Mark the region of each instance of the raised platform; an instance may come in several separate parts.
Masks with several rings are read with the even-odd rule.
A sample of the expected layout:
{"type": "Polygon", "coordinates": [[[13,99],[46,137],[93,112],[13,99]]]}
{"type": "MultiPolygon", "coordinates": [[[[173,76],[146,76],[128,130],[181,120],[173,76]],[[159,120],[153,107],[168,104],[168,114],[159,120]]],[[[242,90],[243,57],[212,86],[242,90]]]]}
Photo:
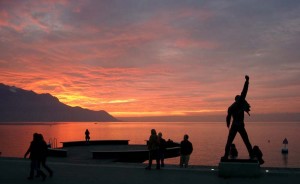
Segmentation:
{"type": "Polygon", "coordinates": [[[257,160],[243,159],[228,159],[226,160],[221,160],[219,164],[219,176],[222,177],[259,177],[261,174],[261,170],[259,162],[257,160]]]}
{"type": "MultiPolygon", "coordinates": [[[[88,142],[84,141],[77,141],[65,142],[61,142],[63,146],[62,148],[48,148],[48,156],[53,157],[67,157],[68,155],[68,149],[65,148],[87,146],[91,146],[100,145],[98,146],[105,145],[128,145],[129,141],[130,140],[93,140],[88,142]]],[[[82,149],[78,149],[77,153],[78,152],[82,152],[83,151],[82,149]]]]}
{"type": "MultiPolygon", "coordinates": [[[[48,156],[53,157],[67,157],[68,160],[77,160],[98,159],[109,160],[113,162],[142,162],[146,161],[149,157],[149,152],[146,144],[142,145],[128,145],[129,140],[94,140],[89,142],[83,141],[62,142],[63,146],[62,148],[48,149],[48,156]]],[[[167,146],[165,154],[165,158],[171,158],[180,156],[180,149],[179,144],[168,140],[166,147],[167,146]]]]}

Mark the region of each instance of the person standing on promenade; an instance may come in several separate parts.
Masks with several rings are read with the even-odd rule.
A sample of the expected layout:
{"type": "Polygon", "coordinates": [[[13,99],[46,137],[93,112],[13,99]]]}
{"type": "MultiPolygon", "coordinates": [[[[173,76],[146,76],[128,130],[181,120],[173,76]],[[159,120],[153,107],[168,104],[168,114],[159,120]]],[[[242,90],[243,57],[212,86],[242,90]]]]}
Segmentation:
{"type": "Polygon", "coordinates": [[[182,142],[181,140],[180,149],[180,165],[181,169],[183,167],[187,168],[188,166],[189,161],[191,153],[193,152],[193,148],[192,143],[188,140],[189,138],[190,137],[186,134],[185,133],[183,140],[182,142]]]}
{"type": "Polygon", "coordinates": [[[156,160],[156,169],[160,169],[160,161],[158,153],[159,147],[158,141],[158,137],[155,129],[152,129],[151,132],[151,134],[147,143],[148,148],[149,152],[149,161],[148,166],[144,169],[151,170],[152,162],[153,158],[157,159],[156,160]]]}
{"type": "Polygon", "coordinates": [[[30,174],[28,178],[26,179],[31,180],[33,180],[34,176],[34,171],[36,170],[38,175],[42,176],[43,182],[46,178],[46,174],[40,169],[40,164],[42,152],[43,147],[41,143],[41,141],[39,141],[39,137],[37,133],[34,133],[33,136],[33,140],[30,145],[26,153],[25,153],[24,157],[25,159],[30,152],[30,156],[29,157],[31,161],[30,168],[30,174]]]}
{"type": "Polygon", "coordinates": [[[85,134],[86,143],[88,144],[90,139],[90,133],[88,129],[86,129],[85,134]]]}
{"type": "Polygon", "coordinates": [[[48,172],[50,177],[54,176],[53,175],[53,171],[49,168],[50,167],[46,165],[46,161],[48,150],[48,146],[45,140],[44,139],[42,134],[38,134],[39,136],[39,141],[41,141],[42,151],[41,160],[41,164],[48,172]]]}
{"type": "Polygon", "coordinates": [[[162,134],[160,131],[158,134],[159,150],[159,156],[161,167],[164,167],[164,156],[166,149],[166,143],[165,139],[162,138],[162,134]]]}
{"type": "Polygon", "coordinates": [[[241,93],[241,95],[237,95],[235,98],[235,102],[228,108],[228,113],[226,119],[227,127],[230,128],[227,141],[225,148],[225,153],[223,157],[220,159],[228,159],[229,154],[230,150],[230,147],[238,131],[241,136],[247,148],[250,158],[252,158],[252,146],[249,140],[247,133],[245,129],[244,120],[244,111],[248,113],[249,115],[250,107],[250,106],[245,99],[248,91],[249,81],[249,76],[245,76],[246,81],[245,81],[243,89],[241,93]],[[230,126],[231,121],[231,117],[233,117],[233,119],[231,127],[230,126]]]}

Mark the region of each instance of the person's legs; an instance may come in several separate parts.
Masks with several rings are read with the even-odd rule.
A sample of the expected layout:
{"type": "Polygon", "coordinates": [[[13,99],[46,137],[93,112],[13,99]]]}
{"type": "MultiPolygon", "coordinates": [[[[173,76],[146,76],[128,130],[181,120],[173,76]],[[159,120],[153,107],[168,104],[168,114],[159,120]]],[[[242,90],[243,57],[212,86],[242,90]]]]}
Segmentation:
{"type": "Polygon", "coordinates": [[[150,170],[152,166],[153,155],[153,151],[151,149],[149,152],[149,159],[148,166],[145,168],[150,170]]]}
{"type": "Polygon", "coordinates": [[[162,152],[160,153],[161,167],[164,167],[164,152],[162,152]]]}
{"type": "Polygon", "coordinates": [[[156,160],[156,169],[160,169],[160,159],[158,157],[156,160]]]}
{"type": "Polygon", "coordinates": [[[43,182],[46,178],[46,174],[39,168],[35,169],[37,170],[38,175],[42,176],[43,182]]]}
{"type": "Polygon", "coordinates": [[[44,168],[48,171],[50,177],[54,176],[53,175],[53,171],[46,165],[46,158],[44,158],[41,163],[44,168]]]}
{"type": "Polygon", "coordinates": [[[36,162],[33,160],[31,160],[30,167],[30,173],[28,179],[31,180],[32,180],[34,175],[34,171],[36,166],[35,167],[36,162]]]}
{"type": "Polygon", "coordinates": [[[232,125],[229,131],[227,142],[225,148],[225,153],[223,157],[225,159],[227,159],[229,155],[230,149],[230,147],[236,135],[238,130],[236,126],[232,125]]]}
{"type": "Polygon", "coordinates": [[[246,131],[244,127],[241,127],[239,130],[239,132],[242,138],[244,143],[245,143],[246,146],[250,157],[252,157],[252,146],[250,142],[246,131]]]}
{"type": "Polygon", "coordinates": [[[189,159],[190,159],[190,155],[186,155],[185,158],[185,163],[184,164],[186,169],[188,167],[189,159]]]}
{"type": "Polygon", "coordinates": [[[182,168],[185,161],[185,157],[186,156],[182,155],[180,157],[180,167],[182,168]]]}
{"type": "Polygon", "coordinates": [[[27,178],[30,180],[32,180],[34,175],[34,171],[36,170],[37,172],[37,176],[42,176],[43,181],[44,180],[46,179],[46,175],[44,173],[40,168],[40,160],[34,159],[32,160],[31,161],[30,176],[27,178]]]}
{"type": "Polygon", "coordinates": [[[156,169],[160,169],[160,161],[159,150],[155,150],[155,155],[154,156],[156,160],[156,169]]]}

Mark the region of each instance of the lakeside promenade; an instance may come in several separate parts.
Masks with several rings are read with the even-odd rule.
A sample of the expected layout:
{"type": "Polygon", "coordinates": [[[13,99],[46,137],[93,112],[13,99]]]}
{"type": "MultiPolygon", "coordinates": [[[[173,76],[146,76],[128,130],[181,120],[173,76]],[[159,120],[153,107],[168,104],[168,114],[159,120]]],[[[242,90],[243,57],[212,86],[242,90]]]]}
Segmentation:
{"type": "MultiPolygon", "coordinates": [[[[74,184],[80,183],[97,184],[101,183],[110,184],[152,184],[156,183],[177,184],[187,184],[200,183],[219,184],[235,183],[240,184],[242,183],[247,184],[254,183],[258,184],[263,183],[281,184],[298,183],[300,180],[300,169],[282,169],[268,168],[269,172],[265,172],[266,168],[262,168],[263,173],[260,177],[254,178],[243,178],[239,177],[225,178],[218,177],[218,167],[212,167],[192,166],[189,168],[184,169],[174,165],[168,165],[160,170],[153,169],[150,171],[144,169],[145,164],[118,163],[92,162],[65,162],[63,159],[59,160],[55,160],[49,159],[48,164],[54,171],[54,176],[51,178],[48,177],[44,182],[51,184],[74,184]]],[[[0,184],[38,183],[43,182],[39,177],[29,181],[28,179],[30,160],[28,159],[0,157],[0,184]]]]}

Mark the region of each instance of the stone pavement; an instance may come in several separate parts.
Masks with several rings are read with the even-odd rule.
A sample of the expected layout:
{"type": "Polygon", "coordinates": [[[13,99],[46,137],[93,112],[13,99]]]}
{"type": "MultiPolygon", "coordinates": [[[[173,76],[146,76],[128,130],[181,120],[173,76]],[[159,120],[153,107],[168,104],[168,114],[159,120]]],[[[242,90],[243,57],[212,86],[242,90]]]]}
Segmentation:
{"type": "Polygon", "coordinates": [[[293,183],[298,183],[300,180],[300,169],[268,169],[269,173],[262,169],[263,173],[261,177],[253,178],[224,178],[218,177],[218,171],[217,167],[210,167],[192,166],[186,169],[175,166],[169,165],[160,170],[153,169],[150,171],[144,169],[145,164],[110,163],[98,163],[94,164],[90,163],[74,163],[50,160],[48,164],[54,171],[54,176],[43,181],[39,178],[30,181],[26,179],[28,178],[30,161],[28,159],[8,158],[0,158],[0,184],[38,183],[59,184],[110,184],[157,184],[161,183],[168,184],[198,184],[202,183],[217,184],[221,184],[234,183],[243,184],[257,183],[255,184],[266,183],[277,184],[282,183],[286,184],[293,183]]]}

